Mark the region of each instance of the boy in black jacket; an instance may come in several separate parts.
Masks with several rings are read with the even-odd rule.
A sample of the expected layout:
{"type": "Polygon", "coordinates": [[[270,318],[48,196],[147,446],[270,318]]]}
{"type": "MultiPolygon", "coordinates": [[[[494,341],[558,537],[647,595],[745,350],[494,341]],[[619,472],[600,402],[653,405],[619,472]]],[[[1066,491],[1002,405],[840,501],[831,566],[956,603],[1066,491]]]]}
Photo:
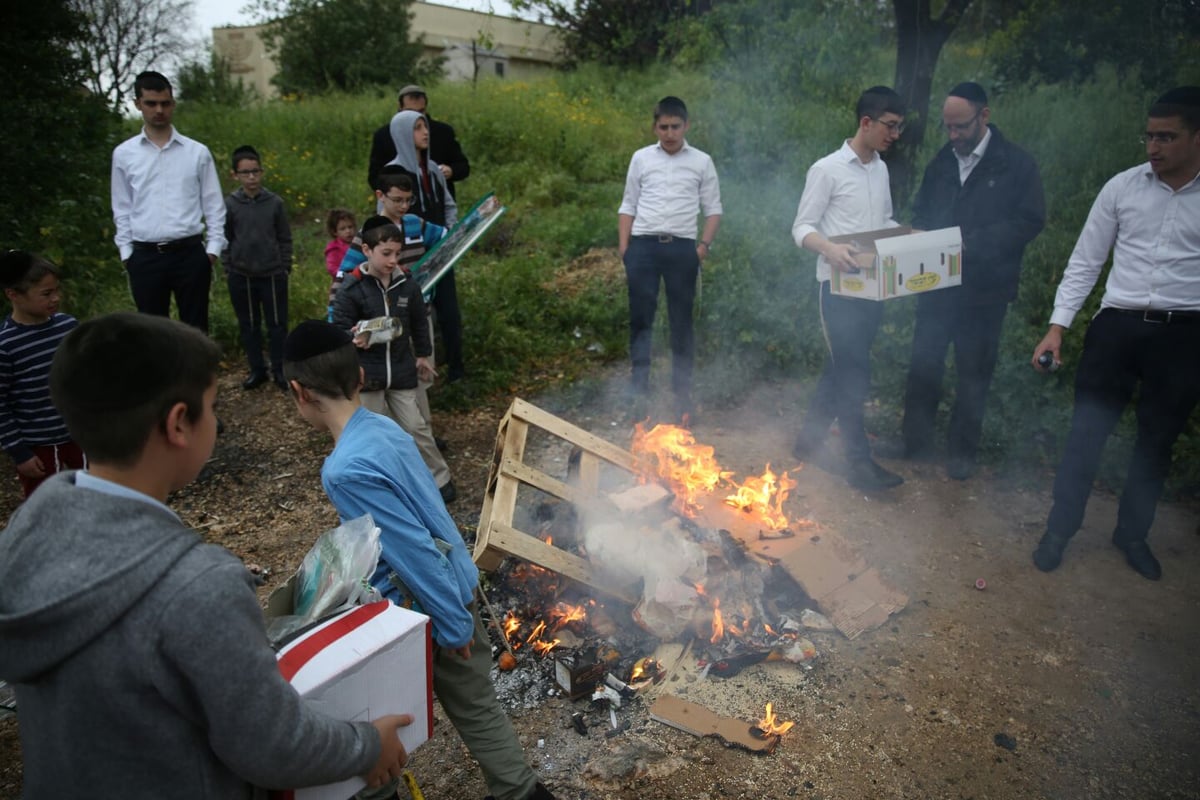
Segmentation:
{"type": "Polygon", "coordinates": [[[363,250],[367,257],[359,277],[348,276],[333,301],[332,324],[350,331],[358,348],[365,381],[360,396],[361,404],[372,412],[389,415],[412,436],[425,463],[429,468],[445,502],[450,503],[458,496],[448,466],[437,447],[431,427],[420,411],[417,395],[418,379],[433,380],[433,369],[428,358],[432,355],[432,342],[427,314],[420,288],[399,266],[405,246],[404,232],[384,217],[373,217],[365,222],[362,230],[363,250]]]}
{"type": "Polygon", "coordinates": [[[226,197],[225,231],[227,243],[222,255],[232,305],[239,322],[240,339],[248,359],[250,371],[242,385],[247,391],[267,382],[268,376],[262,352],[262,322],[266,322],[272,378],[279,389],[288,389],[282,374],[283,347],[288,325],[288,278],[292,263],[292,236],[286,212],[281,197],[263,188],[261,158],[253,147],[246,145],[235,150],[232,157],[232,176],[242,186],[226,197]]]}

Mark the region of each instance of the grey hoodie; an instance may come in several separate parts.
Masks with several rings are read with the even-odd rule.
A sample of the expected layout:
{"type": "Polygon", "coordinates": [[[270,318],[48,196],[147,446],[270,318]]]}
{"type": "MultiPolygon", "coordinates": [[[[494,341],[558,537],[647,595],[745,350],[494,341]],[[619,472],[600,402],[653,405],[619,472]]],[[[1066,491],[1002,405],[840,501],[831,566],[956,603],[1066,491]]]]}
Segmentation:
{"type": "Polygon", "coordinates": [[[415,202],[412,212],[429,222],[451,229],[458,220],[457,206],[453,197],[448,191],[444,176],[436,163],[428,158],[426,165],[432,185],[432,196],[425,191],[420,180],[420,157],[414,142],[413,131],[418,120],[425,117],[416,111],[405,110],[394,115],[388,126],[398,155],[387,166],[400,166],[412,176],[415,184],[415,202]]]}
{"type": "Polygon", "coordinates": [[[262,794],[252,787],[292,788],[336,781],[368,771],[379,756],[379,738],[371,724],[334,721],[308,708],[279,673],[249,573],[238,559],[219,546],[206,544],[167,510],[143,501],[76,486],[74,471],[53,476],[15,513],[0,537],[0,677],[15,685],[23,753],[24,797],[243,798],[262,794]]]}

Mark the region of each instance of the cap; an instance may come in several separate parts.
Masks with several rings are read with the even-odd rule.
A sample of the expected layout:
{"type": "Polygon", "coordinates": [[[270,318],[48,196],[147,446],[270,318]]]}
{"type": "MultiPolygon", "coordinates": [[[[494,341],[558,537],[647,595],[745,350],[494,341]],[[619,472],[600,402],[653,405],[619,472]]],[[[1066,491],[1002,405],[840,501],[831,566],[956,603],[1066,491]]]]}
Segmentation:
{"type": "Polygon", "coordinates": [[[307,320],[298,324],[287,337],[284,344],[284,360],[294,362],[303,361],[333,351],[353,342],[348,332],[330,323],[319,320],[307,320]]]}
{"type": "Polygon", "coordinates": [[[422,86],[411,84],[401,88],[398,94],[398,98],[402,98],[407,95],[426,95],[426,92],[422,86]]]}

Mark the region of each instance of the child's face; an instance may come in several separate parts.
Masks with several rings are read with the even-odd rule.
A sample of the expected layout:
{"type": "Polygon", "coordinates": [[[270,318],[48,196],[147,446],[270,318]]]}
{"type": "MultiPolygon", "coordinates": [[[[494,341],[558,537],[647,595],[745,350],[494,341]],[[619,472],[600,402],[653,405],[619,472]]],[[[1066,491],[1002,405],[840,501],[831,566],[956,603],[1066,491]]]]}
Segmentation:
{"type": "Polygon", "coordinates": [[[418,152],[427,150],[429,145],[429,130],[424,118],[422,117],[415,122],[413,129],[414,144],[418,152]]]}
{"type": "Polygon", "coordinates": [[[241,186],[247,195],[254,196],[261,190],[263,170],[260,163],[253,159],[241,159],[232,173],[233,176],[241,186]]]}
{"type": "Polygon", "coordinates": [[[379,277],[391,275],[397,268],[402,247],[401,242],[391,241],[381,241],[373,249],[364,245],[364,251],[368,259],[369,270],[371,274],[379,277]]]}
{"type": "Polygon", "coordinates": [[[14,319],[26,324],[38,324],[46,321],[54,314],[58,312],[61,296],[59,279],[53,274],[46,274],[42,279],[23,292],[15,289],[7,289],[5,293],[12,303],[14,319]]]}
{"type": "Polygon", "coordinates": [[[356,232],[356,227],[354,221],[348,218],[344,218],[337,223],[336,230],[336,237],[341,240],[348,243],[352,241],[356,232]]]}
{"type": "Polygon", "coordinates": [[[689,122],[678,116],[662,115],[654,122],[654,131],[663,150],[672,155],[680,151],[683,145],[685,136],[689,126],[689,122]]]}
{"type": "Polygon", "coordinates": [[[384,215],[393,220],[399,220],[408,213],[412,205],[414,196],[413,192],[393,187],[385,194],[379,194],[380,198],[383,202],[384,215]]]}

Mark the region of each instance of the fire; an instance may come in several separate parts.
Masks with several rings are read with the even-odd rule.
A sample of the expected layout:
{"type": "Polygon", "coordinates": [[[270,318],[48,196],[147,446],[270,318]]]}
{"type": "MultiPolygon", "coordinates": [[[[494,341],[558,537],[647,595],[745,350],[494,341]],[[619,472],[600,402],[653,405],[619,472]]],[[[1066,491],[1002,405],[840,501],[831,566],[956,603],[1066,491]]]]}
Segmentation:
{"type": "Polygon", "coordinates": [[[581,605],[572,605],[560,602],[548,613],[553,623],[551,628],[552,632],[560,629],[571,622],[582,621],[586,619],[586,609],[581,605]]]}
{"type": "Polygon", "coordinates": [[[559,644],[561,640],[556,638],[548,642],[546,641],[536,641],[532,643],[533,650],[543,657],[559,644]]]}
{"type": "Polygon", "coordinates": [[[732,488],[733,493],[724,498],[725,504],[757,516],[759,522],[769,530],[783,530],[789,526],[789,521],[782,508],[790,492],[798,484],[785,472],[777,476],[768,465],[761,476],[748,478],[743,484],[734,480],[734,473],[722,469],[715,457],[713,447],[697,443],[691,432],[681,427],[659,424],[648,431],[640,424],[636,424],[631,450],[638,460],[644,479],[660,479],[676,496],[676,507],[682,514],[696,519],[698,510],[709,496],[716,494],[722,486],[732,488]]]}
{"type": "Polygon", "coordinates": [[[714,644],[718,643],[724,637],[724,626],[721,612],[719,606],[720,603],[719,598],[713,598],[712,636],[710,642],[714,644]]]}
{"type": "Polygon", "coordinates": [[[773,704],[769,702],[766,705],[766,713],[764,718],[757,723],[757,727],[761,730],[764,736],[775,735],[782,735],[786,733],[794,726],[794,722],[778,722],[775,714],[773,711],[773,704]]]}

